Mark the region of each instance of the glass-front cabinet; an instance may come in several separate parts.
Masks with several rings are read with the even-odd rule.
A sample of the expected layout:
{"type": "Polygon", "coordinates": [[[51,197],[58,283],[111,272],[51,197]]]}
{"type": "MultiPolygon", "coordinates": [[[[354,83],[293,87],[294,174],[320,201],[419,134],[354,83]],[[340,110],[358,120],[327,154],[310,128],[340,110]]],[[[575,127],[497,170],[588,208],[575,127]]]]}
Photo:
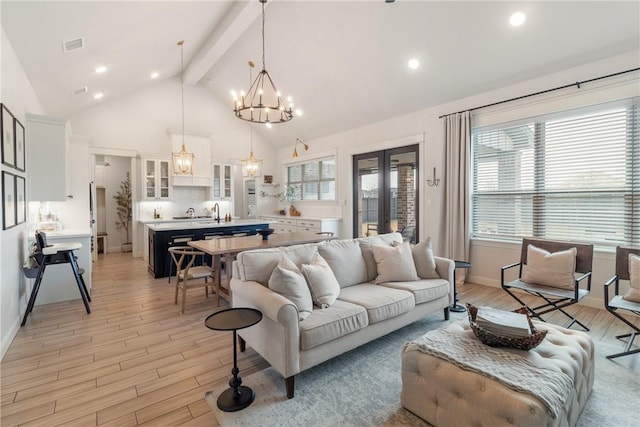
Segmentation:
{"type": "Polygon", "coordinates": [[[233,186],[232,165],[222,164],[213,164],[212,194],[212,199],[223,200],[231,199],[233,193],[232,188],[233,186]]]}
{"type": "Polygon", "coordinates": [[[147,200],[160,200],[169,199],[170,195],[170,185],[169,160],[153,159],[144,159],[144,198],[147,200]]]}

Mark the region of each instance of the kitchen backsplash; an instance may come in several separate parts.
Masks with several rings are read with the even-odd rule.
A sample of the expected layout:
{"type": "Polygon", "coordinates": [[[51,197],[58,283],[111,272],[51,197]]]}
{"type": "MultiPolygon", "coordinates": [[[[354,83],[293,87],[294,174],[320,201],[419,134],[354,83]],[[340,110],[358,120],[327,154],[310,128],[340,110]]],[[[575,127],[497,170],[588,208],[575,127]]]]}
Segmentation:
{"type": "MultiPolygon", "coordinates": [[[[187,208],[194,208],[196,216],[212,215],[211,209],[216,202],[210,199],[210,189],[205,187],[173,187],[171,201],[146,201],[140,202],[139,219],[144,220],[153,219],[154,210],[158,211],[163,219],[170,219],[175,216],[185,216],[187,208]]],[[[220,217],[224,218],[225,214],[229,213],[233,214],[233,204],[229,201],[216,201],[220,205],[220,217]]]]}

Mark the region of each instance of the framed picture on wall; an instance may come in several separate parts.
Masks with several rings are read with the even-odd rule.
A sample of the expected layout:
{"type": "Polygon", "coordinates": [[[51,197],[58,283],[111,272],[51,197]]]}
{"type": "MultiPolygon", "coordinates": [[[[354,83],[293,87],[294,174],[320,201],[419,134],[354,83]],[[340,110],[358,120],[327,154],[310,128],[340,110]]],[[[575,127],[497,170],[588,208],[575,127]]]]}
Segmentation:
{"type": "Polygon", "coordinates": [[[2,144],[1,149],[2,153],[2,163],[8,166],[15,167],[15,158],[14,123],[13,124],[14,117],[5,104],[1,104],[1,111],[0,130],[2,134],[2,144]]]}
{"type": "Polygon", "coordinates": [[[17,170],[21,171],[25,171],[25,129],[23,125],[14,117],[14,131],[15,145],[14,143],[15,151],[15,166],[17,170]]]}
{"type": "Polygon", "coordinates": [[[24,177],[20,176],[16,176],[16,224],[20,224],[26,222],[26,181],[24,177]]]}
{"type": "Polygon", "coordinates": [[[15,175],[4,171],[2,173],[2,183],[3,205],[3,229],[5,230],[15,226],[16,224],[15,181],[15,175]]]}
{"type": "Polygon", "coordinates": [[[273,182],[273,175],[264,175],[263,180],[264,184],[272,184],[273,182]]]}

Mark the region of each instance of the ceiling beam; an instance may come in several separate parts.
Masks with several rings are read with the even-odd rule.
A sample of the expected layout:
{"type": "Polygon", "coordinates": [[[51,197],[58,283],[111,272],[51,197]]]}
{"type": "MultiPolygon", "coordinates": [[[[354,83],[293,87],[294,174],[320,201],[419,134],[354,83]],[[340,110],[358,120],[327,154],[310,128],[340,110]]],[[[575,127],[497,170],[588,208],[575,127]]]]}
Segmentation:
{"type": "MultiPolygon", "coordinates": [[[[196,85],[209,71],[242,34],[255,20],[261,13],[261,4],[257,1],[235,1],[221,23],[219,23],[196,53],[185,71],[184,78],[185,85],[196,85]]],[[[270,3],[266,3],[264,7],[268,7],[270,3]]]]}

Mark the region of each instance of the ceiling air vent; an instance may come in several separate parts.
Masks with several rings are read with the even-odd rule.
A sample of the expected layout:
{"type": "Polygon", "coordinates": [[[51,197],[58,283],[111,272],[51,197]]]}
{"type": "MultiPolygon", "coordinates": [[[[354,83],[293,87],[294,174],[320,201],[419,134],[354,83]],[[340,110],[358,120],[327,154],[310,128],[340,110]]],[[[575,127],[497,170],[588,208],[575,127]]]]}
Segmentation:
{"type": "Polygon", "coordinates": [[[72,91],[73,96],[76,96],[84,94],[88,92],[88,90],[87,86],[80,88],[72,91]]]}
{"type": "Polygon", "coordinates": [[[76,39],[70,40],[63,43],[63,51],[66,53],[74,50],[79,49],[84,47],[84,39],[82,38],[78,38],[76,39]]]}

